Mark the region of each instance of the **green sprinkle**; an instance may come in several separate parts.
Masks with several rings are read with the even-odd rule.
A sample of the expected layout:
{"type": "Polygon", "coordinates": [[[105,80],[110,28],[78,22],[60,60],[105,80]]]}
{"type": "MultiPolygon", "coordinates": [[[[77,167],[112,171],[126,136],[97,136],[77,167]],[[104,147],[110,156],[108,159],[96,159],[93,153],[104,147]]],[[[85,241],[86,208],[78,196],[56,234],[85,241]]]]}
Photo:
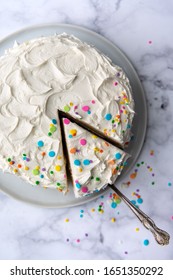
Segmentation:
{"type": "Polygon", "coordinates": [[[50,132],[53,133],[58,129],[54,126],[53,125],[50,129],[50,132]]]}
{"type": "Polygon", "coordinates": [[[50,132],[49,131],[48,136],[52,136],[52,133],[50,132]]]}
{"type": "Polygon", "coordinates": [[[40,185],[38,184],[41,182],[37,181],[35,183],[36,185],[40,185]]]}
{"type": "Polygon", "coordinates": [[[94,176],[91,176],[91,180],[94,179],[94,176]]]}
{"type": "Polygon", "coordinates": [[[112,119],[112,123],[115,123],[114,119],[113,121],[112,119]]]}
{"type": "Polygon", "coordinates": [[[64,105],[64,110],[65,112],[69,112],[70,110],[70,108],[67,104],[65,107],[64,105]]]}
{"type": "Polygon", "coordinates": [[[57,182],[57,186],[60,186],[62,184],[58,183],[57,182]]]}
{"type": "Polygon", "coordinates": [[[54,172],[52,171],[50,171],[50,174],[54,174],[54,172]]]}
{"type": "Polygon", "coordinates": [[[40,171],[37,169],[33,169],[32,172],[34,176],[35,174],[35,176],[40,174],[40,171]]]}
{"type": "Polygon", "coordinates": [[[140,164],[138,163],[135,165],[138,167],[140,167],[140,164]]]}
{"type": "Polygon", "coordinates": [[[11,162],[11,158],[6,159],[9,161],[7,162],[11,162]]]}
{"type": "Polygon", "coordinates": [[[24,158],[26,155],[27,154],[23,154],[24,158]]]}
{"type": "Polygon", "coordinates": [[[98,177],[96,177],[96,181],[100,181],[100,178],[98,177]]]}

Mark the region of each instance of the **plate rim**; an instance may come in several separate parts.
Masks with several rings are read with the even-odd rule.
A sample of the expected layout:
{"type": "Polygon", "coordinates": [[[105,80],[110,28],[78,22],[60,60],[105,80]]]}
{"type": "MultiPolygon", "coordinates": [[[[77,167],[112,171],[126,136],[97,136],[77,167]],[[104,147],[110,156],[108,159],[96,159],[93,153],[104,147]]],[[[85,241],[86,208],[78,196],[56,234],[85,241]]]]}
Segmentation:
{"type": "MultiPolygon", "coordinates": [[[[108,39],[102,35],[96,32],[91,29],[78,25],[74,24],[63,23],[51,22],[53,23],[49,23],[30,25],[13,32],[5,36],[1,39],[0,40],[0,45],[11,38],[11,37],[16,36],[22,33],[29,31],[35,30],[41,28],[60,27],[69,28],[67,27],[74,29],[90,34],[96,37],[100,40],[110,45],[120,53],[124,60],[128,62],[129,66],[133,69],[133,73],[135,77],[135,81],[136,79],[138,81],[138,85],[142,94],[144,113],[145,111],[145,123],[143,135],[141,139],[142,139],[138,148],[138,152],[133,163],[132,163],[129,171],[124,174],[126,176],[134,166],[137,160],[140,155],[145,142],[147,132],[148,116],[148,112],[147,101],[145,91],[140,80],[136,70],[131,61],[125,53],[124,51],[123,51],[115,44],[109,39],[108,39]]],[[[6,191],[1,188],[1,183],[0,186],[0,191],[4,194],[14,199],[23,203],[26,203],[33,206],[41,208],[50,208],[57,209],[74,207],[82,205],[90,202],[95,200],[100,196],[107,193],[109,190],[109,188],[105,188],[104,190],[99,191],[99,195],[97,196],[93,196],[87,197],[86,201],[78,201],[74,204],[73,202],[67,204],[69,205],[50,205],[48,206],[41,203],[42,202],[38,203],[37,202],[28,200],[25,198],[21,198],[16,194],[11,193],[9,190],[6,191]]]]}

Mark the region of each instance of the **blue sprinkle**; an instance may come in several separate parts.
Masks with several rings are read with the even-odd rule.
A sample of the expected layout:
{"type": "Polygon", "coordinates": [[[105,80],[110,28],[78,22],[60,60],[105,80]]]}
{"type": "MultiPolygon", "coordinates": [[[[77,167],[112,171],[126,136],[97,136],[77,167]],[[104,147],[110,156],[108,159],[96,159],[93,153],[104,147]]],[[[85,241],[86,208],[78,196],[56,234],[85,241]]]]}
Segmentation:
{"type": "Polygon", "coordinates": [[[122,155],[120,154],[122,153],[116,153],[115,156],[116,159],[120,159],[122,155]]]}
{"type": "Polygon", "coordinates": [[[84,166],[85,165],[89,165],[90,164],[90,160],[86,159],[83,161],[84,166]]]}
{"type": "Polygon", "coordinates": [[[57,123],[56,119],[52,119],[52,123],[54,124],[58,124],[57,123]]]}
{"type": "Polygon", "coordinates": [[[80,210],[81,213],[84,213],[84,210],[80,210]]]}
{"type": "Polygon", "coordinates": [[[148,241],[147,239],[143,241],[143,244],[146,246],[150,245],[149,244],[149,239],[148,241]]]}
{"type": "Polygon", "coordinates": [[[40,178],[44,178],[44,175],[42,174],[41,173],[40,178]]]}
{"type": "Polygon", "coordinates": [[[136,201],[135,200],[131,200],[131,202],[134,206],[136,203],[136,201]]]}
{"type": "Polygon", "coordinates": [[[78,183],[76,183],[76,186],[79,190],[81,187],[82,186],[78,183]]]}
{"type": "Polygon", "coordinates": [[[81,213],[80,218],[83,218],[83,215],[81,213]]]}
{"type": "Polygon", "coordinates": [[[74,137],[70,134],[69,137],[70,138],[74,137]]]}
{"type": "Polygon", "coordinates": [[[169,181],[168,186],[172,186],[172,183],[170,182],[169,181]]]}
{"type": "Polygon", "coordinates": [[[26,156],[25,157],[24,155],[23,160],[26,160],[26,156]]]}
{"type": "Polygon", "coordinates": [[[112,208],[116,208],[117,206],[118,205],[114,202],[112,202],[111,206],[112,208]]]}
{"type": "Polygon", "coordinates": [[[89,111],[86,113],[91,114],[91,111],[87,110],[89,111]]]}
{"type": "Polygon", "coordinates": [[[143,199],[142,198],[138,198],[137,201],[140,205],[141,204],[143,203],[143,199]]]}
{"type": "Polygon", "coordinates": [[[110,114],[106,114],[105,117],[106,120],[111,120],[112,119],[112,115],[110,114]]]}
{"type": "Polygon", "coordinates": [[[131,126],[130,124],[127,124],[127,127],[128,129],[132,127],[131,126]]]}
{"type": "Polygon", "coordinates": [[[74,159],[74,163],[76,166],[80,166],[81,164],[80,160],[76,159],[75,161],[74,159]]]}
{"type": "Polygon", "coordinates": [[[43,147],[44,146],[44,142],[41,140],[37,142],[38,147],[43,147]]]}
{"type": "Polygon", "coordinates": [[[55,152],[54,151],[50,151],[49,154],[50,157],[54,157],[55,156],[55,152]]]}

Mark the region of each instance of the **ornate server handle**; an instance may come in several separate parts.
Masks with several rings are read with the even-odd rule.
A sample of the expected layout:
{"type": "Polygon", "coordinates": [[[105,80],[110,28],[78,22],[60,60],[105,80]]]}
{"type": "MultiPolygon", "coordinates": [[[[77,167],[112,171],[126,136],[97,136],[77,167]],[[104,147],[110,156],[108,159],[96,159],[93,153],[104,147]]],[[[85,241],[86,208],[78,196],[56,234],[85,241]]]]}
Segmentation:
{"type": "Polygon", "coordinates": [[[154,235],[154,237],[158,244],[162,245],[166,245],[169,244],[170,236],[167,232],[157,227],[152,219],[148,216],[141,210],[131,203],[129,199],[123,194],[119,190],[116,186],[108,184],[109,187],[116,192],[119,196],[129,207],[138,218],[145,227],[146,228],[154,235]]]}

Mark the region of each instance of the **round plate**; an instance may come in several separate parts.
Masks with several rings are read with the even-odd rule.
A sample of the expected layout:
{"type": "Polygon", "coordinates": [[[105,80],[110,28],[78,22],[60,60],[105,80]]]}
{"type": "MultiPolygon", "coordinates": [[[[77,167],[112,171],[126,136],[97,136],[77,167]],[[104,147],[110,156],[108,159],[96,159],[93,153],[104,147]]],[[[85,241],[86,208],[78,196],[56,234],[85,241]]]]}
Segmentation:
{"type": "MultiPolygon", "coordinates": [[[[55,33],[60,34],[64,32],[68,34],[72,34],[87,43],[94,46],[110,58],[113,62],[121,67],[127,75],[131,84],[134,96],[136,113],[133,124],[133,129],[134,139],[130,144],[127,150],[131,155],[131,158],[116,182],[116,185],[120,183],[124,178],[127,172],[129,172],[135,163],[143,145],[146,131],[147,121],[147,109],[145,95],[139,79],[135,70],[125,55],[112,43],[100,35],[92,31],[78,26],[63,24],[52,24],[46,25],[35,26],[21,30],[12,34],[1,41],[0,42],[0,55],[3,55],[5,50],[12,47],[15,40],[20,43],[24,41],[42,36],[47,36],[55,34],[55,33]]],[[[55,207],[59,208],[73,206],[83,204],[92,200],[98,197],[107,190],[104,190],[84,198],[75,198],[73,193],[72,186],[70,186],[70,192],[64,196],[56,190],[52,189],[44,189],[40,187],[33,186],[27,183],[18,177],[11,174],[0,172],[0,189],[11,196],[22,201],[44,207],[55,207]]]]}

